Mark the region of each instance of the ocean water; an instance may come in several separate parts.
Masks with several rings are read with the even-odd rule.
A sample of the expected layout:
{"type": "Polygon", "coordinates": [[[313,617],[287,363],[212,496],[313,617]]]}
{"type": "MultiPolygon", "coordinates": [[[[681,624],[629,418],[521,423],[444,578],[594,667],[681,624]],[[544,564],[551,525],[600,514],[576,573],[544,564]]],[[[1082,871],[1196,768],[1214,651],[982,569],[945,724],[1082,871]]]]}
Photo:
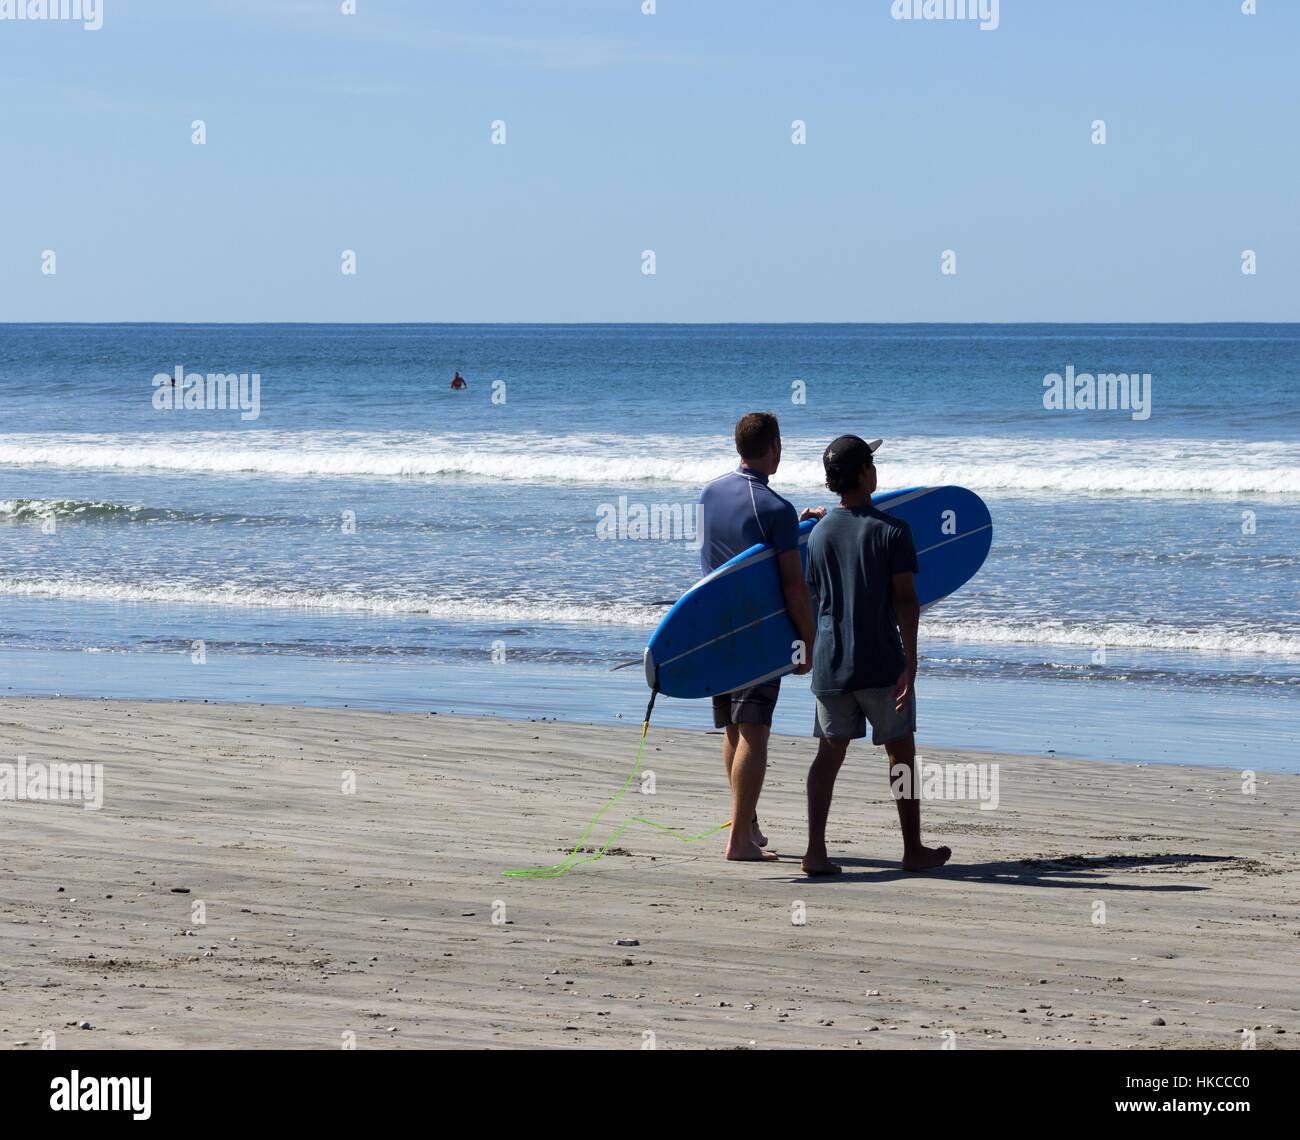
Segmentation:
{"type": "MultiPolygon", "coordinates": [[[[784,459],[772,485],[800,506],[832,502],[820,482],[820,450],[843,431],[887,440],[878,457],[881,489],[953,481],[981,493],[994,515],[993,551],[978,578],[922,619],[921,743],[1300,771],[1300,325],[1107,326],[302,326],[0,325],[0,692],[270,700],[636,722],[646,695],[639,669],[609,670],[636,658],[667,603],[699,577],[692,513],[700,485],[733,466],[732,424],[746,410],[773,410],[783,422],[784,459]],[[1044,376],[1066,372],[1150,374],[1150,411],[1044,408],[1044,376]],[[260,377],[255,408],[158,408],[154,375],[240,372],[260,377]],[[600,522],[646,511],[680,523],[657,537],[604,533],[600,522]],[[469,378],[468,392],[449,390],[453,368],[469,378]]],[[[812,714],[806,683],[791,682],[777,727],[806,733],[812,714]]],[[[664,701],[657,719],[706,726],[705,705],[664,701]]]]}

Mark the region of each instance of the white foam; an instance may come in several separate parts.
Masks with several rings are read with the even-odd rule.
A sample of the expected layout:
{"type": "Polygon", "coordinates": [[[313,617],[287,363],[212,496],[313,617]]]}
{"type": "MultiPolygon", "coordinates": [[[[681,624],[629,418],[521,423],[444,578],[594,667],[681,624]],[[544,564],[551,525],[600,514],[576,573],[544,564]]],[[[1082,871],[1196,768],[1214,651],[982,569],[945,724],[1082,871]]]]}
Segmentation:
{"type": "MultiPolygon", "coordinates": [[[[720,438],[514,435],[425,436],[408,432],[287,432],[260,430],[245,432],[117,435],[0,435],[0,466],[294,477],[405,478],[455,477],[477,481],[530,481],[577,485],[667,484],[695,489],[736,465],[735,456],[720,438]]],[[[957,483],[989,492],[1083,495],[1189,494],[1234,496],[1269,495],[1300,497],[1300,444],[1289,442],[1188,441],[1184,439],[1068,440],[1023,437],[917,438],[889,441],[879,458],[884,483],[892,487],[957,483]]],[[[825,441],[789,439],[774,486],[793,491],[824,489],[819,454],[825,441]]]]}
{"type": "MultiPolygon", "coordinates": [[[[512,624],[518,626],[551,623],[579,625],[614,625],[647,630],[655,626],[667,610],[660,606],[620,602],[579,603],[561,600],[488,599],[357,593],[338,590],[302,590],[192,584],[104,582],[86,579],[19,579],[0,577],[0,595],[108,602],[318,610],[512,624]]],[[[1292,657],[1300,659],[1300,635],[1219,625],[1194,628],[1133,623],[1068,623],[1060,621],[1001,621],[946,619],[928,614],[923,620],[923,639],[930,636],[958,642],[1044,645],[1095,649],[1100,646],[1292,657]]]]}
{"type": "Polygon", "coordinates": [[[73,517],[103,515],[108,516],[136,514],[145,508],[137,506],[128,506],[109,502],[74,500],[9,499],[0,501],[0,519],[20,521],[42,519],[53,517],[73,517]]]}
{"type": "Polygon", "coordinates": [[[1067,623],[1060,621],[978,621],[938,618],[927,615],[923,620],[923,635],[939,637],[949,640],[997,644],[1025,644],[1081,647],[1095,650],[1100,647],[1139,648],[1236,654],[1300,657],[1300,635],[1219,625],[1192,628],[1123,622],[1099,623],[1067,623]]]}
{"type": "Polygon", "coordinates": [[[303,590],[259,588],[233,585],[212,587],[188,583],[141,583],[105,582],[83,579],[17,579],[0,577],[0,595],[111,602],[318,610],[500,622],[518,625],[540,622],[644,626],[654,626],[665,611],[662,607],[619,603],[575,603],[560,601],[526,602],[520,599],[462,599],[413,595],[369,594],[338,590],[303,590]]]}

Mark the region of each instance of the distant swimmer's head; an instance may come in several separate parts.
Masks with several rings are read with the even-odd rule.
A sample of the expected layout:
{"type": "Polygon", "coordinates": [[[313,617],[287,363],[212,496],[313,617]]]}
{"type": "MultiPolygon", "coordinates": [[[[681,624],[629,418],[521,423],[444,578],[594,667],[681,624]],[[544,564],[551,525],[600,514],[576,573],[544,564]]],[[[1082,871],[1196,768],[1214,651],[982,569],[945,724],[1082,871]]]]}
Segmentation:
{"type": "Polygon", "coordinates": [[[775,415],[767,412],[750,412],[740,418],[735,427],[735,441],[737,453],[745,466],[761,474],[768,475],[775,473],[781,458],[781,441],[779,424],[775,415]]]}
{"type": "Polygon", "coordinates": [[[878,483],[872,454],[883,444],[881,439],[868,442],[855,435],[844,435],[834,440],[825,450],[823,457],[827,488],[834,493],[842,495],[863,492],[869,495],[876,489],[878,483]]]}

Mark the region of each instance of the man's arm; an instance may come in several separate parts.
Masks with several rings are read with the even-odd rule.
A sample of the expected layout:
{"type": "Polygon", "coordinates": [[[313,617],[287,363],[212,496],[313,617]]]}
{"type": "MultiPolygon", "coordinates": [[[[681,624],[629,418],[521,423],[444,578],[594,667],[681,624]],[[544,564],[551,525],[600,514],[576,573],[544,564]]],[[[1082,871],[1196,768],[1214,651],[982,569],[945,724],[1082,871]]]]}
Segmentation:
{"type": "Polygon", "coordinates": [[[804,647],[804,663],[795,669],[796,675],[804,675],[812,669],[812,655],[815,633],[810,596],[804,574],[799,550],[797,546],[793,549],[779,552],[777,560],[786,610],[804,647]]]}
{"type": "Polygon", "coordinates": [[[917,649],[920,608],[916,592],[913,573],[909,571],[892,574],[893,603],[899,630],[902,637],[906,660],[905,668],[897,683],[894,693],[896,710],[901,712],[914,692],[918,655],[917,649]]]}

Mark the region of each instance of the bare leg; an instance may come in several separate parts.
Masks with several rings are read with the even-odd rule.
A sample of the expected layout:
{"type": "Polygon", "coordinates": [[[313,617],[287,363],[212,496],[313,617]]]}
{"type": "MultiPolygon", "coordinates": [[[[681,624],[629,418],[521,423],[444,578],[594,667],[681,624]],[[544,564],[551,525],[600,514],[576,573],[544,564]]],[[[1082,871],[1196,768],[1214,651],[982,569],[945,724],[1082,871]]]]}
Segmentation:
{"type": "Polygon", "coordinates": [[[951,857],[951,849],[947,847],[929,848],[922,844],[920,829],[920,792],[915,773],[915,743],[913,733],[886,743],[892,792],[895,767],[907,768],[903,790],[910,790],[910,796],[895,795],[904,849],[902,864],[905,871],[922,871],[941,866],[951,857]]]}
{"type": "MultiPolygon", "coordinates": [[[[734,725],[729,725],[725,730],[723,745],[724,761],[728,779],[729,787],[731,786],[732,772],[735,754],[739,741],[739,729],[734,725]]],[[[768,843],[767,837],[763,835],[759,826],[756,811],[751,822],[751,833],[753,841],[760,847],[766,847],[768,843]]]]}
{"type": "Polygon", "coordinates": [[[730,770],[733,810],[732,815],[733,825],[729,831],[725,857],[730,860],[760,860],[768,857],[753,837],[753,821],[756,817],[756,806],[762,787],[767,765],[767,747],[770,730],[766,725],[742,724],[734,727],[738,737],[730,770]],[[751,821],[748,827],[742,821],[751,821]]]}
{"type": "Polygon", "coordinates": [[[802,861],[802,868],[807,875],[827,875],[841,873],[841,867],[831,862],[827,853],[825,833],[835,782],[850,742],[848,738],[821,738],[815,760],[809,771],[806,784],[808,805],[809,837],[807,851],[802,861]]]}

